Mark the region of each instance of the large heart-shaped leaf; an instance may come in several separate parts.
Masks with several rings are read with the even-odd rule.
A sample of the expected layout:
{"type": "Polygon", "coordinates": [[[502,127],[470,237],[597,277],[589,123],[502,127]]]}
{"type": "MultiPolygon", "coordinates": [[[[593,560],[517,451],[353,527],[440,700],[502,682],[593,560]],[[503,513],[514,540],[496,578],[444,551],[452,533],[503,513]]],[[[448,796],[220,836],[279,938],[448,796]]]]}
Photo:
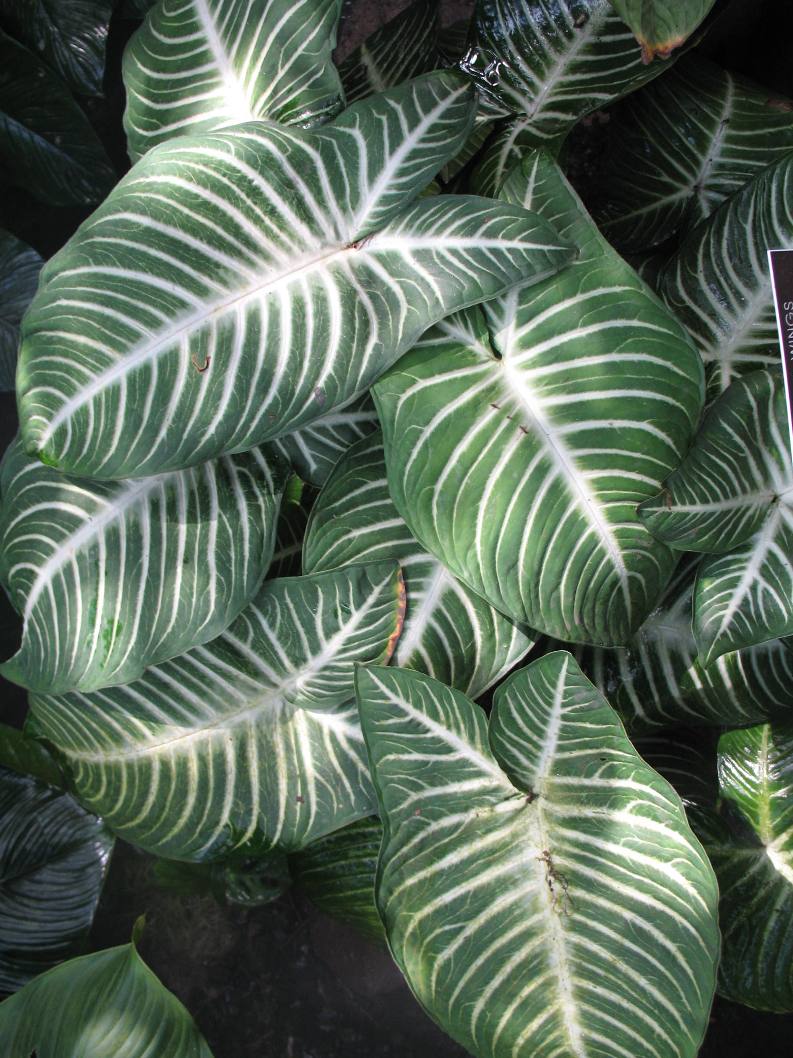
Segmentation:
{"type": "Polygon", "coordinates": [[[415,0],[368,37],[338,67],[348,105],[376,92],[380,92],[440,66],[441,62],[436,45],[436,36],[438,28],[438,6],[436,0],[415,0]]]}
{"type": "Polygon", "coordinates": [[[37,252],[7,232],[0,230],[0,390],[13,390],[19,337],[19,325],[25,310],[36,291],[42,261],[37,252]]]}
{"type": "Polygon", "coordinates": [[[680,467],[668,478],[662,494],[642,504],[639,512],[649,529],[672,547],[708,553],[699,568],[694,603],[694,635],[704,665],[727,652],[793,633],[793,483],[786,394],[781,369],[755,372],[734,382],[711,407],[693,445],[680,467]]]}
{"type": "Polygon", "coordinates": [[[686,56],[669,73],[624,101],[612,114],[609,126],[609,150],[605,152],[599,181],[600,199],[595,215],[605,235],[624,252],[640,252],[666,241],[677,232],[690,230],[762,170],[793,149],[793,102],[770,97],[768,92],[697,56],[686,56]]]}
{"type": "Polygon", "coordinates": [[[714,5],[715,0],[611,0],[612,6],[633,31],[641,47],[643,61],[649,64],[656,55],[667,59],[672,51],[682,45],[697,28],[714,5]]]}
{"type": "Polygon", "coordinates": [[[388,491],[382,439],[378,433],[354,445],[340,461],[312,508],[303,550],[304,571],[312,572],[343,567],[350,563],[394,559],[400,562],[405,580],[407,605],[404,625],[392,663],[426,673],[477,698],[524,656],[534,644],[529,631],[516,625],[451,575],[441,562],[423,550],[396,509],[388,491]]]}
{"type": "Polygon", "coordinates": [[[410,670],[361,668],[358,678],[359,706],[385,832],[377,872],[376,899],[394,957],[422,1004],[448,1034],[480,1058],[549,1058],[553,1055],[607,1055],[619,1058],[694,1058],[707,1024],[718,958],[717,889],[707,858],[689,830],[678,795],[637,755],[613,711],[565,652],[552,653],[513,675],[496,693],[489,732],[484,713],[461,694],[410,670]]]}
{"type": "Polygon", "coordinates": [[[370,395],[366,393],[305,427],[276,439],[272,445],[292,466],[301,479],[318,487],[324,485],[337,462],[356,441],[374,432],[378,426],[378,419],[370,395]]]}
{"type": "Polygon", "coordinates": [[[46,973],[0,1004],[0,1050],[5,1058],[68,1058],[86,1057],[141,1058],[144,1054],[160,1058],[212,1058],[211,1052],[185,1008],[163,985],[137,954],[134,944],[127,944],[72,960],[46,973]]]}
{"type": "Polygon", "coordinates": [[[565,640],[613,645],[626,642],[656,602],[675,563],[671,551],[654,540],[636,517],[636,504],[649,497],[686,451],[702,405],[702,368],[684,332],[644,284],[599,235],[570,186],[547,156],[537,153],[512,174],[502,193],[510,202],[521,202],[554,222],[562,239],[578,245],[579,259],[551,282],[512,293],[485,305],[489,339],[480,312],[444,321],[374,386],[374,395],[383,430],[391,496],[416,538],[463,581],[512,619],[565,640]]]}
{"type": "Polygon", "coordinates": [[[793,655],[778,639],[723,655],[705,668],[698,658],[692,627],[692,616],[696,563],[692,555],[682,561],[657,607],[645,621],[627,647],[614,650],[587,649],[579,658],[586,672],[611,701],[632,733],[682,724],[714,726],[752,724],[773,717],[793,715],[790,687],[793,683],[793,655]]]}
{"type": "Polygon", "coordinates": [[[290,866],[295,882],[317,907],[351,925],[370,939],[383,943],[385,939],[381,921],[374,900],[374,883],[377,860],[383,834],[382,824],[377,817],[369,817],[355,822],[314,843],[290,857],[290,866]]]}
{"type": "Polygon", "coordinates": [[[114,184],[115,176],[106,154],[88,121],[60,79],[37,57],[0,30],[0,161],[4,179],[15,186],[22,187],[37,199],[56,206],[91,204],[101,200],[114,184]]]}
{"type": "Polygon", "coordinates": [[[355,663],[388,660],[401,627],[405,593],[397,565],[389,561],[316,576],[269,581],[228,630],[210,643],[151,669],[132,684],[92,693],[32,698],[31,733],[55,745],[71,772],[74,790],[83,804],[104,817],[113,831],[145,849],[172,859],[205,860],[255,853],[277,844],[290,851],[373,811],[373,795],[354,703],[353,671],[355,663]]]}
{"type": "Polygon", "coordinates": [[[75,92],[84,95],[101,95],[105,63],[105,52],[109,23],[113,8],[113,0],[3,0],[2,11],[7,28],[50,66],[61,74],[75,92]]]}
{"type": "Polygon", "coordinates": [[[25,317],[18,378],[22,424],[28,448],[65,471],[99,477],[139,476],[194,464],[227,451],[240,451],[320,418],[361,392],[433,323],[453,310],[559,270],[573,254],[544,221],[512,206],[458,196],[415,199],[443,163],[461,147],[472,121],[473,91],[458,72],[431,74],[349,108],[335,124],[311,133],[258,123],[198,138],[179,138],[143,159],[44,270],[44,285],[25,317]]]}
{"type": "Polygon", "coordinates": [[[692,827],[702,841],[716,871],[721,893],[719,913],[723,941],[717,990],[727,998],[758,1009],[780,1012],[793,1012],[793,812],[793,724],[774,724],[725,732],[718,743],[718,779],[716,753],[678,734],[642,740],[636,744],[644,756],[675,785],[683,798],[692,827]]]}
{"type": "Polygon", "coordinates": [[[533,137],[534,146],[543,145],[569,131],[580,118],[644,84],[665,69],[661,63],[644,64],[632,33],[606,0],[477,0],[470,48],[460,66],[474,78],[487,111],[495,115],[520,115],[520,127],[533,137]]]}
{"type": "Polygon", "coordinates": [[[331,60],[341,0],[163,0],[153,7],[125,50],[123,74],[128,100],[124,118],[129,154],[134,161],[155,145],[173,137],[206,132],[254,120],[268,120],[305,127],[322,123],[343,108],[343,94],[339,76],[331,60]]]}
{"type": "Polygon", "coordinates": [[[659,273],[658,290],[689,331],[705,362],[712,399],[729,386],[738,375],[779,363],[779,340],[767,254],[767,249],[793,249],[793,217],[789,210],[790,191],[793,180],[793,151],[769,167],[718,208],[706,223],[698,225],[686,238],[659,273]]]}
{"type": "MultiPolygon", "coordinates": [[[[0,968],[0,994],[17,991],[33,977],[79,952],[93,920],[113,846],[113,839],[101,821],[78,806],[69,795],[38,780],[0,767],[0,968]]],[[[10,733],[3,729],[0,738],[4,742],[10,733]]],[[[10,737],[21,737],[14,731],[10,737]]]]}
{"type": "Polygon", "coordinates": [[[89,690],[134,679],[150,664],[170,658],[219,634],[257,592],[273,554],[276,519],[288,470],[263,449],[210,462],[198,467],[135,481],[105,482],[70,479],[26,455],[16,442],[5,456],[0,477],[2,492],[0,580],[25,622],[20,650],[0,667],[3,676],[39,692],[59,693],[73,689],[89,690]]]}

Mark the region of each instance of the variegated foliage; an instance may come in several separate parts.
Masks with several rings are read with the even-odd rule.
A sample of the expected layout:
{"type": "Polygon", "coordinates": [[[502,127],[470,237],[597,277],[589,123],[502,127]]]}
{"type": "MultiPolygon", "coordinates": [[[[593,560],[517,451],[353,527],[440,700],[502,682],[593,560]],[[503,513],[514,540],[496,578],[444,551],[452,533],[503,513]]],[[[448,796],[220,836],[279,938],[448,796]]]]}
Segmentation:
{"type": "Polygon", "coordinates": [[[354,663],[388,660],[400,630],[404,608],[404,589],[397,564],[389,561],[311,577],[270,580],[227,631],[210,643],[148,670],[140,679],[121,687],[85,694],[33,697],[29,732],[55,746],[71,773],[72,785],[81,803],[104,817],[111,829],[137,845],[170,859],[215,860],[234,852],[253,854],[275,845],[294,850],[372,811],[373,797],[353,696],[354,663]]]}
{"type": "MultiPolygon", "coordinates": [[[[68,794],[28,775],[17,774],[0,766],[0,976],[0,994],[14,992],[40,973],[81,951],[94,916],[113,847],[113,838],[100,820],[80,808],[68,794]]],[[[0,743],[19,737],[17,732],[0,730],[0,743]]],[[[0,759],[5,760],[5,746],[0,744],[0,759]]]]}
{"type": "Polygon", "coordinates": [[[645,757],[676,786],[684,800],[690,822],[703,843],[715,869],[721,892],[719,913],[722,936],[722,953],[717,986],[721,994],[732,1000],[764,1011],[793,1012],[793,724],[787,721],[725,732],[718,741],[718,754],[680,734],[643,740],[636,744],[645,757]]]}
{"type": "Polygon", "coordinates": [[[15,442],[4,457],[0,479],[2,490],[0,580],[25,623],[19,651],[0,667],[3,676],[39,692],[57,693],[75,689],[90,690],[135,679],[146,667],[213,638],[229,624],[257,591],[273,555],[275,526],[288,469],[262,449],[205,463],[195,468],[132,481],[104,482],[69,478],[31,458],[15,442]]]}
{"type": "Polygon", "coordinates": [[[718,957],[717,888],[708,860],[688,827],[680,800],[666,781],[641,761],[612,710],[565,652],[554,652],[513,675],[496,693],[489,728],[484,713],[460,693],[409,670],[361,667],[357,681],[359,705],[384,827],[376,884],[376,899],[394,957],[423,1006],[447,1032],[477,1058],[546,1058],[558,1055],[633,1058],[694,1058],[707,1025],[718,957]]]}
{"type": "Polygon", "coordinates": [[[305,573],[345,567],[348,563],[399,560],[405,579],[407,605],[404,625],[392,663],[424,672],[476,698],[526,655],[534,641],[531,632],[516,625],[450,574],[441,561],[424,551],[395,507],[389,493],[381,436],[376,434],[359,442],[341,459],[313,507],[304,544],[303,560],[305,573]]]}
{"type": "Polygon", "coordinates": [[[754,724],[771,717],[793,717],[793,654],[779,639],[726,653],[706,667],[698,657],[692,624],[693,597],[698,556],[688,556],[682,561],[655,611],[647,618],[627,647],[614,650],[586,649],[577,656],[587,674],[609,698],[632,733],[683,724],[712,726],[754,724]]]}
{"type": "Polygon", "coordinates": [[[711,407],[688,455],[667,481],[663,493],[641,506],[640,515],[651,531],[675,549],[703,552],[707,555],[699,567],[694,597],[694,635],[702,662],[706,666],[726,652],[793,634],[793,474],[787,404],[781,368],[753,373],[734,382],[711,407]]]}
{"type": "Polygon", "coordinates": [[[596,217],[603,231],[623,252],[641,252],[664,242],[678,232],[688,232],[769,165],[793,149],[793,102],[771,96],[767,91],[695,55],[683,57],[670,72],[622,102],[611,115],[608,150],[604,152],[596,217]]]}
{"type": "Polygon", "coordinates": [[[702,355],[708,375],[710,396],[712,400],[740,375],[779,363],[779,341],[767,252],[768,248],[792,249],[793,241],[793,152],[788,152],[783,159],[767,167],[744,188],[721,205],[706,222],[697,226],[685,239],[660,272],[658,287],[660,294],[685,325],[702,355]]]}
{"type": "Polygon", "coordinates": [[[144,24],[129,41],[123,60],[127,105],[124,119],[130,156],[135,161],[154,146],[173,137],[206,132],[249,121],[266,120],[309,128],[334,116],[343,106],[343,93],[338,73],[331,60],[341,0],[159,0],[148,13],[144,24]]]}
{"type": "Polygon", "coordinates": [[[458,72],[446,71],[428,75],[350,107],[333,125],[309,132],[258,122],[199,137],[180,137],[143,158],[43,271],[43,283],[24,321],[18,380],[22,429],[28,451],[69,473],[106,478],[141,476],[192,465],[220,454],[244,450],[321,418],[360,394],[432,324],[452,311],[560,269],[572,254],[543,220],[507,204],[459,196],[417,197],[440,167],[462,147],[473,119],[474,90],[458,72]]]}
{"type": "Polygon", "coordinates": [[[383,430],[389,486],[394,503],[417,539],[457,577],[514,620],[564,640],[612,645],[626,643],[656,603],[674,566],[673,553],[649,534],[635,514],[638,503],[652,496],[686,451],[703,402],[702,367],[684,331],[646,286],[602,238],[552,160],[538,152],[511,175],[501,196],[536,211],[578,248],[578,260],[551,281],[487,302],[484,309],[445,319],[376,384],[373,391],[383,430]]]}
{"type": "Polygon", "coordinates": [[[609,0],[477,0],[470,48],[460,66],[473,77],[483,98],[483,106],[494,116],[519,116],[519,126],[533,137],[534,146],[545,145],[569,131],[580,118],[644,84],[663,70],[663,63],[644,64],[632,33],[614,10],[609,0]]]}

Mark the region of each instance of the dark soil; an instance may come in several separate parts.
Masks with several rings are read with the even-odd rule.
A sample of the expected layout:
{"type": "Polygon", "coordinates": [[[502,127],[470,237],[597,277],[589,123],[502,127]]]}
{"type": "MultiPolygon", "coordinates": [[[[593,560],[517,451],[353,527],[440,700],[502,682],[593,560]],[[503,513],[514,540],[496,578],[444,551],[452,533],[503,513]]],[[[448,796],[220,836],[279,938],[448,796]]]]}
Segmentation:
{"type": "MultiPolygon", "coordinates": [[[[134,921],[145,912],[147,923],[139,946],[143,956],[165,984],[186,1004],[204,1033],[216,1058],[461,1058],[465,1053],[434,1025],[415,1002],[387,953],[310,906],[299,894],[289,892],[271,904],[255,909],[221,905],[209,897],[177,895],[154,884],[151,858],[119,842],[90,940],[90,950],[128,942],[134,921]]],[[[793,95],[789,43],[793,38],[793,6],[786,0],[735,0],[705,45],[717,61],[756,78],[775,91],[793,95]]],[[[793,1054],[793,1016],[767,1016],[717,999],[701,1058],[785,1058],[793,1054]]],[[[6,193],[0,197],[0,222],[48,256],[62,244],[82,218],[79,212],[31,207],[22,193],[6,193]]],[[[122,102],[118,73],[121,52],[132,25],[118,22],[113,26],[109,98],[93,116],[120,171],[126,165],[119,119],[122,102]]],[[[348,0],[338,50],[343,55],[405,4],[405,0],[348,0]]],[[[0,679],[0,720],[20,724],[25,712],[24,694],[0,679]]],[[[4,596],[0,595],[0,658],[9,657],[16,648],[19,632],[15,618],[4,596]]],[[[0,393],[0,451],[17,429],[13,397],[0,393]]],[[[440,0],[443,23],[449,24],[469,14],[472,0],[440,0]]]]}

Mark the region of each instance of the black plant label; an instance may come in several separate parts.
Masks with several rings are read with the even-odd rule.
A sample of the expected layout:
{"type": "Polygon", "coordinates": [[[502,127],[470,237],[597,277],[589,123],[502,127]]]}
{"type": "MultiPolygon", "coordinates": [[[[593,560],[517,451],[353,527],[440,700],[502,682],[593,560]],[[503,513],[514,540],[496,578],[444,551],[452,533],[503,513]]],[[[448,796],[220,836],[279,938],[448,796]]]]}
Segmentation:
{"type": "Polygon", "coordinates": [[[793,458],[793,250],[769,250],[768,254],[772,281],[781,352],[787,402],[788,422],[790,432],[791,458],[793,458]]]}

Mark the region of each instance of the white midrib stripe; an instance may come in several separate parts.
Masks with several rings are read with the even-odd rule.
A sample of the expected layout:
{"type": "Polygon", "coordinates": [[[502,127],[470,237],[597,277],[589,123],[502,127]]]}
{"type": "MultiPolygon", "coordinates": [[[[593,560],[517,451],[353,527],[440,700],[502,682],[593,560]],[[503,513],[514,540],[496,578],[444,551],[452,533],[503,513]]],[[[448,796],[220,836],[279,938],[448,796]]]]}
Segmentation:
{"type": "Polygon", "coordinates": [[[235,97],[227,100],[228,108],[236,122],[255,120],[257,116],[251,108],[249,99],[220,37],[211,12],[206,0],[192,0],[199,20],[206,36],[207,43],[217,66],[223,83],[229,95],[235,97]]]}
{"type": "Polygon", "coordinates": [[[45,445],[55,432],[76,410],[92,401],[97,394],[141,365],[155,359],[165,351],[171,349],[174,343],[197,326],[207,324],[215,317],[235,309],[240,310],[248,300],[276,291],[281,286],[290,283],[302,274],[307,274],[321,266],[328,265],[346,253],[354,252],[349,245],[341,245],[306,259],[296,266],[241,292],[236,292],[210,307],[205,303],[175,326],[164,333],[156,334],[154,341],[147,341],[129,351],[109,368],[93,377],[76,395],[64,402],[42,433],[39,442],[41,446],[45,445]]]}
{"type": "Polygon", "coordinates": [[[62,567],[75,558],[83,547],[101,534],[108,526],[122,518],[130,508],[134,506],[175,476],[175,473],[153,476],[133,482],[122,494],[113,496],[101,512],[88,518],[77,531],[61,542],[38,571],[28,594],[23,614],[24,621],[28,621],[41,593],[49,582],[62,567]]]}
{"type": "Polygon", "coordinates": [[[564,478],[580,496],[590,513],[590,519],[607,551],[618,574],[628,606],[630,602],[627,568],[618,542],[611,527],[601,513],[596,497],[583,477],[570,450],[562,438],[557,435],[550,421],[524,385],[518,371],[511,364],[506,353],[496,367],[501,369],[508,394],[516,400],[545,439],[547,451],[552,457],[564,478]]]}
{"type": "Polygon", "coordinates": [[[756,582],[758,573],[764,562],[778,530],[781,519],[781,509],[778,504],[765,525],[756,535],[753,539],[753,548],[743,573],[725,609],[714,638],[714,643],[723,635],[751,588],[756,582]]]}

